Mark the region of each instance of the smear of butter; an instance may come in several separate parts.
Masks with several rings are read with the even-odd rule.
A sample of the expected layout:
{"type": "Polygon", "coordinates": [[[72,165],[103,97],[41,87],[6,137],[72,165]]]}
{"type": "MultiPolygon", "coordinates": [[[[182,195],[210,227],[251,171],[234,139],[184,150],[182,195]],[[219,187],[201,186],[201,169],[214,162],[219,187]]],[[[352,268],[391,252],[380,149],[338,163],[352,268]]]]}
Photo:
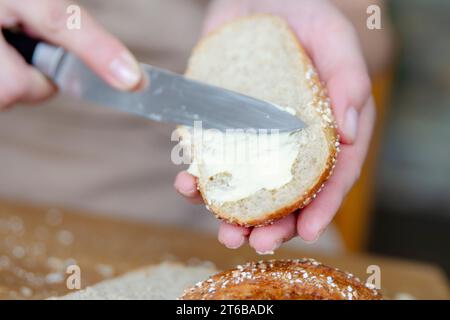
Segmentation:
{"type": "Polygon", "coordinates": [[[206,196],[211,202],[219,205],[229,201],[236,201],[247,197],[262,189],[273,190],[281,187],[291,181],[293,177],[291,171],[299,150],[299,132],[275,133],[230,132],[222,132],[215,130],[202,130],[201,134],[197,133],[191,128],[189,138],[184,134],[184,145],[194,144],[194,158],[187,172],[197,177],[201,174],[214,182],[214,180],[220,179],[220,183],[214,184],[214,187],[208,188],[206,196]]]}

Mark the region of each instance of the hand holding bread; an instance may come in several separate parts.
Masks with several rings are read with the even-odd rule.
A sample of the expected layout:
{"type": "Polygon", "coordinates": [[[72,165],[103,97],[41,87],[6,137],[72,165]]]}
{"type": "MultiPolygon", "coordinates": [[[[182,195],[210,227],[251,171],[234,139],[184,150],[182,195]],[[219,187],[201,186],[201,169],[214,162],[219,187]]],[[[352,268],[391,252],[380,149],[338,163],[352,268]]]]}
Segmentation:
{"type": "Polygon", "coordinates": [[[281,243],[298,235],[306,241],[315,241],[331,221],[346,194],[358,178],[369,144],[375,116],[373,101],[370,94],[370,82],[367,69],[353,27],[329,1],[264,1],[213,1],[206,24],[206,33],[215,30],[203,40],[194,51],[188,70],[187,76],[231,89],[295,109],[296,115],[307,121],[309,126],[298,139],[308,141],[301,148],[293,168],[293,178],[288,184],[272,190],[263,189],[242,199],[223,203],[212,196],[220,184],[212,186],[200,169],[200,173],[196,178],[185,172],[178,174],[175,184],[176,189],[191,201],[201,202],[200,194],[197,190],[197,178],[201,194],[214,214],[224,220],[219,231],[219,240],[229,248],[237,248],[247,240],[256,251],[263,253],[274,251],[281,243]],[[224,23],[239,17],[262,12],[278,16],[257,15],[224,23]],[[316,149],[307,151],[310,145],[315,145],[316,149]],[[332,114],[328,113],[327,106],[331,106],[332,114]],[[242,71],[242,65],[246,66],[247,70],[242,71]],[[227,70],[235,74],[230,77],[227,70]],[[208,72],[215,65],[214,72],[208,72]],[[328,182],[321,186],[329,176],[328,182]],[[334,167],[334,174],[329,175],[334,167]]]}

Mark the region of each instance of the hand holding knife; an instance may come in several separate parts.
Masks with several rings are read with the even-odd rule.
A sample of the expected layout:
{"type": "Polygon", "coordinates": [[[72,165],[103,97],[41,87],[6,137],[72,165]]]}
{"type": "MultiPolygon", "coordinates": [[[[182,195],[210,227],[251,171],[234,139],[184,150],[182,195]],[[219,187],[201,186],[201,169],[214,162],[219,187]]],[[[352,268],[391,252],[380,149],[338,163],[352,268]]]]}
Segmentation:
{"type": "Polygon", "coordinates": [[[112,88],[101,79],[92,71],[76,56],[60,47],[56,47],[23,34],[4,29],[2,31],[5,38],[24,58],[28,63],[33,65],[53,81],[58,87],[60,91],[101,106],[108,107],[140,116],[156,121],[192,126],[195,120],[202,121],[203,128],[215,128],[223,131],[227,129],[277,129],[282,132],[296,130],[306,127],[305,123],[296,117],[267,102],[231,91],[188,79],[180,75],[145,64],[140,65],[149,83],[143,89],[132,92],[125,92],[112,88]]]}

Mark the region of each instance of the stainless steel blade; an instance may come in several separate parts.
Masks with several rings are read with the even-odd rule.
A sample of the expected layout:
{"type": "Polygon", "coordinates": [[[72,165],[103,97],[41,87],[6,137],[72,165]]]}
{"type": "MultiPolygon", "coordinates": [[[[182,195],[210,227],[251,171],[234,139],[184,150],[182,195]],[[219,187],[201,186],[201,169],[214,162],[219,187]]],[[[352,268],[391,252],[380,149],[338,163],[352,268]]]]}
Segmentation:
{"type": "Polygon", "coordinates": [[[135,92],[123,92],[112,88],[103,81],[75,56],[69,53],[62,52],[58,58],[57,66],[53,66],[52,77],[62,91],[91,102],[95,104],[112,108],[145,117],[157,121],[188,125],[192,126],[195,121],[202,121],[203,128],[215,128],[220,130],[233,129],[277,129],[281,131],[291,131],[307,127],[301,120],[269,103],[227,90],[187,79],[179,75],[147,65],[141,65],[150,83],[145,89],[135,92]]]}

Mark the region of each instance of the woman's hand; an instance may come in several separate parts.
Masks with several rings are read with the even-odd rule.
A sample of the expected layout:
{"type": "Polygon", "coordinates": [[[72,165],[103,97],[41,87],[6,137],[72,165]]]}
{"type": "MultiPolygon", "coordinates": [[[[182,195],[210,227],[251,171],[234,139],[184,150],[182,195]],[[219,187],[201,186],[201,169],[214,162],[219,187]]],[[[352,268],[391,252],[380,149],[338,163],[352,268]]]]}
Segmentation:
{"type": "MultiPolygon", "coordinates": [[[[293,29],[310,56],[319,73],[321,80],[325,82],[332,102],[334,114],[337,122],[342,145],[334,173],[316,199],[300,212],[294,213],[268,226],[249,229],[222,222],[219,232],[219,241],[229,248],[238,248],[248,239],[251,246],[259,253],[268,253],[274,251],[284,242],[297,235],[308,242],[316,241],[334,217],[344,198],[358,178],[368,149],[375,118],[374,102],[371,96],[371,86],[367,68],[361,51],[356,33],[352,25],[331,2],[323,0],[217,0],[212,2],[205,25],[205,32],[208,32],[225,22],[236,17],[258,12],[271,13],[285,18],[293,29]]],[[[202,202],[196,187],[196,179],[185,172],[181,172],[176,178],[175,188],[190,201],[196,203],[202,202]]]]}
{"type": "MultiPolygon", "coordinates": [[[[141,80],[141,73],[138,63],[124,45],[107,32],[91,18],[85,10],[81,9],[81,30],[69,30],[66,26],[69,15],[65,12],[71,3],[65,0],[0,0],[0,24],[2,28],[17,26],[22,26],[27,33],[62,47],[78,55],[87,65],[112,86],[122,90],[129,90],[138,86],[141,80]]],[[[36,102],[44,99],[55,93],[55,87],[46,77],[33,67],[26,64],[23,58],[11,47],[7,44],[0,32],[0,109],[6,108],[17,102],[36,102]]]]}

